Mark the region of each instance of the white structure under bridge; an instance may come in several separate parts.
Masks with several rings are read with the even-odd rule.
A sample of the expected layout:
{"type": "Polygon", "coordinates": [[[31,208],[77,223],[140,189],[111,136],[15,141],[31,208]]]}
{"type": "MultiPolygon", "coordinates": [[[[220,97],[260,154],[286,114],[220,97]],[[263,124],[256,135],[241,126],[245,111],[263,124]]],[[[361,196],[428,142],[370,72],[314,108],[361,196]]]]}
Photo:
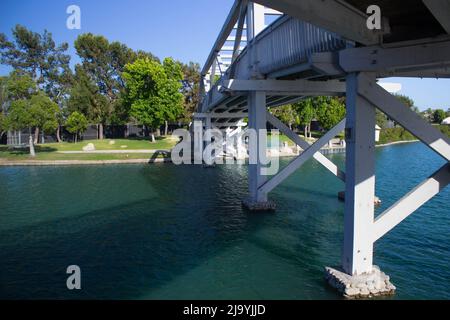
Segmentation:
{"type": "Polygon", "coordinates": [[[202,98],[194,120],[202,121],[204,128],[216,128],[222,130],[241,130],[242,119],[248,118],[249,127],[256,130],[265,129],[268,123],[277,128],[305,151],[271,179],[261,176],[261,162],[249,166],[249,199],[246,203],[251,209],[265,209],[273,207],[268,194],[309,159],[313,158],[345,183],[344,239],[341,268],[326,268],[327,281],[347,297],[363,297],[393,293],[395,289],[387,276],[374,265],[373,256],[374,243],[447,186],[450,182],[450,139],[422,119],[376,82],[381,78],[393,77],[450,78],[450,0],[423,0],[399,1],[329,0],[325,1],[309,0],[236,0],[202,70],[202,98]],[[376,108],[401,125],[447,161],[445,165],[379,216],[374,216],[375,184],[375,112],[376,108]],[[346,96],[347,117],[312,145],[303,140],[269,112],[268,108],[295,102],[307,97],[318,96],[346,96]],[[344,129],[346,138],[346,166],[344,172],[318,151],[344,129]],[[234,42],[230,65],[220,74],[220,78],[210,87],[208,82],[217,70],[215,64],[222,49],[233,31],[234,42]],[[368,17],[365,13],[369,5],[379,5],[382,14],[381,29],[370,30],[367,26],[368,17]],[[285,14],[265,28],[263,15],[267,7],[285,14]],[[245,34],[246,48],[241,45],[245,34]]]}

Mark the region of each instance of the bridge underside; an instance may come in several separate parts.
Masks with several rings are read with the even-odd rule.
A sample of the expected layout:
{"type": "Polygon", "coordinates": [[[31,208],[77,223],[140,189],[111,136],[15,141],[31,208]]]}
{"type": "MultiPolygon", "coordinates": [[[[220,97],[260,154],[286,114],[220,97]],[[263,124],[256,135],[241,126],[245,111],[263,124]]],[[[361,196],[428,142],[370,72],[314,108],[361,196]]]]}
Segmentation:
{"type": "Polygon", "coordinates": [[[405,1],[339,0],[318,1],[314,0],[236,0],[224,26],[202,72],[203,79],[210,77],[211,87],[202,82],[203,99],[194,118],[203,122],[203,127],[228,130],[242,127],[242,119],[247,118],[251,129],[264,130],[268,122],[286,135],[304,151],[284,169],[270,179],[261,175],[262,160],[249,167],[249,192],[251,208],[267,208],[268,194],[310,158],[315,159],[346,184],[342,270],[328,270],[328,280],[347,296],[365,296],[392,293],[394,287],[384,278],[383,273],[373,266],[373,244],[379,239],[447,186],[450,182],[450,139],[422,119],[379,85],[377,79],[387,77],[415,77],[450,78],[450,0],[411,0],[405,6],[405,1]],[[375,112],[377,108],[401,125],[446,160],[446,164],[378,217],[374,217],[375,185],[375,112]],[[342,96],[346,96],[347,116],[333,129],[312,145],[301,139],[266,109],[292,103],[311,96],[342,96]],[[214,71],[210,71],[218,51],[235,25],[242,26],[247,25],[247,47],[241,52],[239,29],[236,35],[232,65],[215,81],[214,71]],[[318,151],[344,128],[347,148],[345,173],[318,151]],[[262,28],[258,15],[260,5],[288,13],[266,28],[262,28]],[[383,18],[380,30],[369,30],[366,25],[368,17],[365,13],[368,5],[380,6],[383,18]],[[356,281],[365,282],[364,290],[357,290],[350,284],[356,281]],[[374,277],[379,287],[371,288],[374,277]]]}

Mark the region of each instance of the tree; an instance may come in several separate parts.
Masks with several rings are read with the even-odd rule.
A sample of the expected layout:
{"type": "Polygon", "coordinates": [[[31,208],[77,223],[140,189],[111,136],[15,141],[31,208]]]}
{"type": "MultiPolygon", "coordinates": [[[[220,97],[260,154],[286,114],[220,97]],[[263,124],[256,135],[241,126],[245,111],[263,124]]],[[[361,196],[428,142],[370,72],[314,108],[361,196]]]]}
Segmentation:
{"type": "Polygon", "coordinates": [[[68,102],[68,113],[79,112],[85,116],[89,122],[98,124],[107,119],[109,112],[108,107],[107,109],[108,102],[107,98],[100,93],[97,85],[91,80],[82,67],[78,65],[76,68],[74,79],[75,79],[74,84],[70,92],[70,98],[68,102]]]}
{"type": "Polygon", "coordinates": [[[272,113],[281,121],[285,124],[292,130],[292,126],[294,125],[296,121],[296,117],[295,112],[292,105],[285,105],[283,106],[277,107],[272,110],[272,113]]]}
{"type": "Polygon", "coordinates": [[[69,70],[70,55],[65,54],[68,48],[67,42],[57,46],[52,38],[52,34],[45,30],[43,34],[35,33],[20,25],[16,25],[12,31],[14,42],[9,41],[4,33],[0,34],[0,49],[1,63],[12,66],[17,71],[30,75],[42,90],[43,89],[50,97],[58,85],[58,77],[63,73],[69,70]]]}
{"type": "Polygon", "coordinates": [[[414,101],[409,97],[405,95],[397,94],[394,95],[398,98],[396,99],[398,99],[410,109],[414,107],[414,101]]]}
{"type": "Polygon", "coordinates": [[[104,97],[102,103],[94,106],[97,110],[96,113],[99,117],[98,121],[99,129],[99,139],[103,139],[103,127],[108,121],[117,124],[122,124],[128,121],[129,110],[123,107],[124,100],[121,98],[124,92],[125,87],[122,75],[126,65],[133,62],[138,58],[158,61],[152,54],[141,51],[135,52],[123,44],[116,42],[111,43],[104,37],[87,33],[79,36],[75,42],[75,48],[82,62],[79,68],[82,68],[85,74],[97,87],[98,93],[104,97]]]}
{"type": "Polygon", "coordinates": [[[433,121],[438,124],[441,124],[446,117],[446,115],[445,111],[441,109],[438,109],[434,111],[433,116],[433,121]]]}
{"type": "Polygon", "coordinates": [[[386,129],[388,121],[388,117],[382,112],[380,110],[376,109],[376,123],[380,128],[385,129],[386,129]]]}
{"type": "Polygon", "coordinates": [[[59,124],[58,119],[58,115],[60,111],[58,105],[42,92],[39,92],[31,97],[30,102],[30,106],[28,111],[31,117],[30,126],[35,127],[34,138],[34,144],[38,143],[40,128],[45,133],[53,133],[57,128],[59,124]]]}
{"type": "MultiPolygon", "coordinates": [[[[67,42],[57,46],[52,37],[52,34],[45,30],[43,34],[35,33],[20,25],[16,25],[12,32],[14,41],[12,42],[7,39],[6,35],[0,33],[0,51],[1,63],[12,66],[17,73],[29,75],[39,88],[45,92],[62,110],[68,97],[68,91],[71,83],[72,73],[69,66],[70,57],[66,52],[68,48],[67,42]]],[[[60,129],[58,125],[56,134],[58,141],[61,141],[60,134],[60,129]]]]}
{"type": "Polygon", "coordinates": [[[25,128],[29,128],[30,136],[29,143],[29,147],[30,155],[34,157],[35,155],[33,140],[31,134],[32,121],[29,110],[30,106],[29,100],[21,99],[12,101],[10,106],[8,110],[8,114],[6,120],[6,125],[9,130],[21,130],[25,128]]]}
{"type": "Polygon", "coordinates": [[[330,97],[319,97],[313,102],[316,106],[317,114],[318,119],[325,130],[330,130],[335,126],[344,118],[346,114],[346,110],[344,101],[342,98],[330,97]]]}
{"type": "Polygon", "coordinates": [[[199,93],[201,77],[201,72],[199,63],[189,62],[189,64],[182,64],[183,79],[183,83],[182,92],[184,96],[184,111],[182,115],[182,121],[186,123],[190,121],[195,110],[199,103],[200,99],[200,93],[199,93]]]}
{"type": "Polygon", "coordinates": [[[66,123],[66,127],[67,129],[70,133],[74,134],[74,142],[77,143],[77,137],[87,129],[88,123],[86,117],[82,114],[78,112],[73,112],[67,119],[66,123]]]}
{"type": "Polygon", "coordinates": [[[38,90],[34,82],[28,74],[21,75],[18,71],[14,71],[7,77],[2,79],[2,100],[4,100],[2,107],[6,116],[3,116],[3,127],[12,130],[20,130],[28,128],[31,136],[31,130],[35,127],[34,139],[30,139],[30,154],[34,156],[34,144],[37,143],[40,128],[45,132],[53,132],[58,125],[57,118],[59,111],[58,105],[51,100],[44,92],[38,90]]]}
{"type": "Polygon", "coordinates": [[[304,127],[304,134],[305,138],[308,138],[308,132],[309,134],[310,139],[312,135],[311,130],[311,123],[316,115],[316,114],[313,101],[315,101],[311,98],[304,100],[295,103],[293,107],[297,114],[299,124],[304,127]]]}
{"type": "Polygon", "coordinates": [[[141,124],[152,129],[152,141],[154,141],[154,130],[156,130],[167,121],[174,121],[183,113],[183,96],[181,93],[181,85],[182,76],[180,64],[175,62],[170,58],[165,59],[162,65],[156,61],[146,58],[144,58],[127,65],[123,75],[126,82],[126,94],[124,99],[130,109],[130,114],[134,118],[141,124]]]}
{"type": "Polygon", "coordinates": [[[37,92],[37,88],[34,82],[31,77],[27,74],[21,74],[17,71],[13,71],[9,76],[4,79],[4,89],[3,98],[5,103],[11,102],[11,101],[23,99],[27,99],[31,98],[31,96],[37,92]]]}

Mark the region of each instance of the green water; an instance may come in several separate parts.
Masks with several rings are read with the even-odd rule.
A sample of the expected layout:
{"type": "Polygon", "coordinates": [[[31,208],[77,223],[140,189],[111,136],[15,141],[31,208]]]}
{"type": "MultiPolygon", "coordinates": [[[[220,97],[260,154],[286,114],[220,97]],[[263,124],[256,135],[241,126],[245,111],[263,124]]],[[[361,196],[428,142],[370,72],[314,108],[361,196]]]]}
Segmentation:
{"type": "MultiPolygon", "coordinates": [[[[0,298],[147,299],[340,299],[322,280],[323,267],[339,264],[343,230],[343,204],[337,200],[337,192],[344,189],[343,184],[312,160],[274,191],[270,196],[279,205],[276,213],[253,214],[243,210],[240,201],[246,194],[247,166],[219,166],[210,170],[195,166],[177,166],[165,164],[70,167],[0,167],[0,298]],[[81,267],[82,291],[69,291],[66,287],[66,267],[74,264],[81,267]]],[[[375,262],[387,273],[398,288],[395,298],[450,299],[450,192],[448,188],[378,242],[375,247],[375,262]]],[[[444,161],[419,143],[387,147],[377,150],[377,194],[383,200],[382,211],[423,179],[443,165],[444,161]]],[[[335,155],[333,160],[343,166],[344,155],[335,155]]]]}

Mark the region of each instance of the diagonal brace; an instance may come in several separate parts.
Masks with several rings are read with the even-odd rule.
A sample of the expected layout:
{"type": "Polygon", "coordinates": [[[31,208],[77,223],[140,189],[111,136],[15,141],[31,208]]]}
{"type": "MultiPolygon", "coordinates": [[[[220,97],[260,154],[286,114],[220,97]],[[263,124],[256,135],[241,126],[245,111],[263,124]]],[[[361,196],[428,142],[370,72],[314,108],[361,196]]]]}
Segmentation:
{"type": "Polygon", "coordinates": [[[346,121],[344,118],[339,124],[329,131],[321,138],[315,143],[307,148],[303,153],[290,163],[282,170],[276,175],[266,182],[257,190],[263,193],[267,193],[271,191],[281,183],[294,172],[300,167],[308,160],[312,157],[326,144],[334,137],[345,129],[346,121]]]}
{"type": "MultiPolygon", "coordinates": [[[[267,121],[280,130],[280,132],[286,135],[289,139],[295,143],[304,150],[308,149],[311,145],[307,142],[303,140],[296,134],[291,130],[282,122],[269,112],[267,112],[267,121]]],[[[318,152],[313,155],[315,160],[316,160],[332,173],[340,179],[340,180],[345,181],[345,173],[338,168],[332,161],[319,152],[318,152]]]]}
{"type": "Polygon", "coordinates": [[[450,182],[450,164],[447,163],[440,169],[426,180],[419,185],[400,200],[379,216],[375,221],[373,227],[373,240],[374,242],[387,233],[402,221],[445,188],[450,182]]]}
{"type": "Polygon", "coordinates": [[[391,118],[397,122],[441,156],[448,161],[450,161],[450,139],[445,135],[428,123],[417,114],[371,79],[362,73],[358,78],[359,79],[358,88],[358,93],[367,100],[391,118]]]}

